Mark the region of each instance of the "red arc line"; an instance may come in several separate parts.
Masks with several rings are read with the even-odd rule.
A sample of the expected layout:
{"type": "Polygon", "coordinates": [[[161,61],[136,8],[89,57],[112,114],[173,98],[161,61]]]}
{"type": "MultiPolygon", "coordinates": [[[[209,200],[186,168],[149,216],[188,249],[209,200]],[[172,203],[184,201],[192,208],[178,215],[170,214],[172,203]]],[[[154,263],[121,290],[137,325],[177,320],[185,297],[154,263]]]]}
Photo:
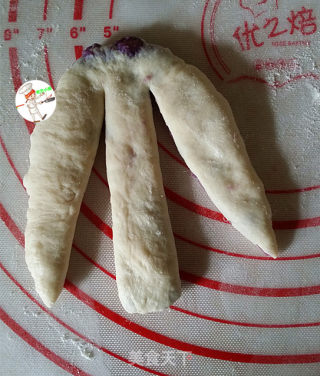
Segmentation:
{"type": "Polygon", "coordinates": [[[82,250],[75,244],[73,243],[72,245],[74,249],[86,259],[97,268],[103,272],[103,273],[107,275],[111,278],[115,280],[116,280],[116,276],[114,275],[110,272],[95,261],[90,257],[82,250]]]}
{"type": "Polygon", "coordinates": [[[18,59],[17,48],[13,47],[10,47],[9,50],[9,57],[11,72],[12,77],[13,81],[14,89],[16,92],[22,84],[22,82],[20,76],[19,61],[18,59]]]}
{"type": "Polygon", "coordinates": [[[219,212],[214,211],[208,208],[204,207],[192,202],[176,193],[167,187],[165,187],[166,198],[167,197],[168,198],[175,203],[195,213],[200,215],[223,223],[230,224],[230,222],[219,212]]]}
{"type": "Polygon", "coordinates": [[[188,169],[190,172],[189,168],[185,162],[174,154],[167,149],[162,143],[158,142],[158,146],[162,149],[173,159],[184,167],[188,169]]]}
{"type": "Polygon", "coordinates": [[[48,5],[48,1],[50,0],[44,0],[43,16],[43,20],[46,21],[47,19],[48,5]]]}
{"type": "Polygon", "coordinates": [[[318,189],[320,189],[320,185],[314,185],[316,186],[312,186],[301,188],[292,189],[274,190],[266,190],[266,193],[269,194],[283,194],[300,193],[310,191],[318,189]]]}
{"type": "Polygon", "coordinates": [[[219,79],[223,81],[224,79],[217,69],[215,67],[212,62],[206,47],[206,44],[204,34],[204,26],[206,11],[210,2],[210,0],[207,0],[205,4],[202,16],[201,25],[201,40],[205,55],[206,56],[209,63],[209,64],[219,79]]]}
{"type": "Polygon", "coordinates": [[[236,285],[213,280],[206,278],[184,271],[180,271],[181,278],[189,282],[211,289],[225,292],[230,293],[234,293],[242,295],[250,296],[271,297],[293,297],[320,294],[320,285],[302,287],[286,288],[265,288],[248,286],[236,285]]]}
{"type": "Polygon", "coordinates": [[[288,328],[305,327],[320,326],[320,322],[307,323],[287,324],[269,324],[251,323],[232,321],[224,319],[217,318],[187,310],[181,307],[175,306],[170,306],[170,308],[176,311],[199,318],[224,324],[228,324],[231,325],[248,327],[267,328],[288,328]]]}
{"type": "Polygon", "coordinates": [[[17,14],[18,4],[18,0],[10,0],[9,5],[8,22],[16,22],[17,20],[17,14]]]}
{"type": "Polygon", "coordinates": [[[226,251],[218,249],[205,245],[196,242],[186,238],[174,232],[174,236],[179,239],[192,245],[203,249],[217,253],[223,254],[229,256],[248,259],[259,260],[278,262],[281,261],[290,261],[307,259],[316,258],[320,257],[320,253],[310,254],[299,256],[279,257],[276,259],[270,258],[272,257],[260,256],[254,256],[226,251]]]}
{"type": "Polygon", "coordinates": [[[303,228],[316,227],[320,226],[320,217],[314,217],[312,218],[301,219],[295,220],[278,221],[274,220],[273,223],[273,228],[279,230],[298,229],[303,228]]]}
{"type": "Polygon", "coordinates": [[[0,319],[14,332],[23,340],[36,350],[58,366],[74,376],[89,376],[91,375],[83,371],[79,368],[68,362],[53,352],[45,346],[29,333],[15,321],[0,307],[0,319]]]}
{"type": "MultiPolygon", "coordinates": [[[[303,363],[307,363],[320,362],[320,354],[279,355],[269,355],[247,354],[217,350],[188,343],[158,333],[133,322],[129,321],[124,317],[104,306],[69,281],[67,279],[64,287],[73,295],[78,299],[103,316],[111,320],[117,324],[141,336],[169,347],[207,357],[217,359],[249,363],[276,364],[303,363]]],[[[24,236],[23,235],[18,227],[14,224],[15,227],[10,230],[17,240],[24,236]]],[[[0,203],[0,215],[6,212],[2,205],[0,203]]],[[[10,216],[7,212],[5,216],[10,216]]]]}
{"type": "Polygon", "coordinates": [[[82,18],[83,4],[83,0],[75,0],[74,3],[74,12],[73,19],[76,20],[81,20],[82,18]]]}
{"type": "Polygon", "coordinates": [[[230,74],[231,70],[223,60],[221,56],[218,48],[216,45],[215,41],[214,28],[214,24],[216,16],[217,10],[218,12],[218,7],[220,6],[221,0],[217,0],[214,5],[210,20],[210,31],[211,43],[214,54],[215,55],[217,60],[223,69],[227,74],[230,74]]]}
{"type": "Polygon", "coordinates": [[[108,237],[111,239],[113,238],[112,228],[102,221],[100,217],[95,214],[84,202],[82,202],[81,207],[81,212],[102,232],[108,237]]]}
{"type": "Polygon", "coordinates": [[[48,49],[46,43],[44,46],[44,54],[46,67],[49,80],[50,84],[50,85],[54,91],[54,85],[51,71],[49,62],[48,49]]]}
{"type": "Polygon", "coordinates": [[[23,181],[13,162],[11,158],[3,140],[0,134],[0,142],[1,146],[3,149],[8,161],[16,176],[21,184],[22,185],[23,185],[23,181]]]}
{"type": "MultiPolygon", "coordinates": [[[[230,224],[230,222],[220,213],[192,202],[185,198],[179,195],[166,187],[165,189],[166,195],[170,200],[191,211],[204,217],[224,223],[230,224]]],[[[283,230],[304,228],[320,226],[320,217],[315,217],[311,218],[302,219],[294,220],[273,220],[273,228],[277,230],[283,230]]]]}

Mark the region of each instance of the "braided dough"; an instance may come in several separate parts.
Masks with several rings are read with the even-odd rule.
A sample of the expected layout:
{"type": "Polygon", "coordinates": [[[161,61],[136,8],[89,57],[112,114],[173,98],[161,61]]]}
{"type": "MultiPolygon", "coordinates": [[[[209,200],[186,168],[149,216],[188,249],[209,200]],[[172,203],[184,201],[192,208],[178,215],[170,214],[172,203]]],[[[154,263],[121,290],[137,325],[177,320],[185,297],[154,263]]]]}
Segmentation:
{"type": "Polygon", "coordinates": [[[129,312],[149,312],[161,310],[171,305],[180,295],[180,283],[176,251],[163,188],[149,93],[153,93],[181,155],[205,188],[209,196],[226,218],[246,237],[273,257],[277,256],[277,246],[271,223],[271,211],[265,195],[263,185],[251,165],[228,103],[215,89],[210,81],[196,68],[187,64],[164,48],[147,44],[138,38],[127,37],[108,48],[94,45],[85,50],[83,56],[62,76],[56,92],[57,106],[54,114],[46,121],[40,122],[31,136],[30,167],[24,181],[29,197],[26,232],[26,262],[34,279],[36,288],[45,304],[51,306],[59,296],[64,284],[76,222],[96,152],[104,114],[106,122],[106,159],[108,180],[110,187],[113,225],[113,236],[118,292],[123,307],[129,312]]]}

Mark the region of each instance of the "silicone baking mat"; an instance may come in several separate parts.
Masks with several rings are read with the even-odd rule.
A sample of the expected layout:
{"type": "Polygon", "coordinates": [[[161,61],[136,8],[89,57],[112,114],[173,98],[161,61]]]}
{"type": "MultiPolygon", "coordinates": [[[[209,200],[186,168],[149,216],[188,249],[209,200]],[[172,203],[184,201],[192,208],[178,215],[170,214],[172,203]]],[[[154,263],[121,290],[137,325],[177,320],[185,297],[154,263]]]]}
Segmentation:
{"type": "Polygon", "coordinates": [[[58,1],[2,0],[0,5],[1,25],[1,79],[0,220],[0,355],[2,375],[148,375],[316,375],[320,375],[320,170],[320,141],[319,136],[320,80],[320,4],[318,0],[222,0],[158,1],[118,0],[92,1],[82,0],[58,1]],[[81,54],[82,48],[95,43],[112,42],[126,35],[135,35],[170,48],[174,53],[202,70],[229,100],[252,162],[264,183],[273,212],[274,226],[281,251],[278,260],[270,259],[223,220],[197,180],[190,172],[179,155],[156,105],[154,112],[165,189],[178,252],[182,283],[182,297],[165,312],[142,315],[126,313],[119,302],[116,286],[112,242],[112,224],[106,174],[103,136],[82,206],[76,231],[65,289],[52,310],[45,309],[36,292],[24,260],[24,230],[26,222],[27,196],[21,181],[28,168],[29,137],[35,125],[23,120],[15,109],[15,94],[20,85],[29,80],[40,79],[55,88],[61,75],[81,54]]]}

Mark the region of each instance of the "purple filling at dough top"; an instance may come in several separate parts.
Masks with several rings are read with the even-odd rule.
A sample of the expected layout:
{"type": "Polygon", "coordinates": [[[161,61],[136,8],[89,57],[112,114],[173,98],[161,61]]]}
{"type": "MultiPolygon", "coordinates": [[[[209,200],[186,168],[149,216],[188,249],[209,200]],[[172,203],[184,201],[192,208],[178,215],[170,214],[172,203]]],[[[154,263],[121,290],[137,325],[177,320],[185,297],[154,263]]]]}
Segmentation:
{"type": "Polygon", "coordinates": [[[102,46],[99,44],[95,43],[83,50],[82,57],[85,58],[96,56],[98,56],[106,59],[110,58],[110,51],[118,51],[127,56],[131,58],[135,56],[145,45],[144,41],[139,38],[135,37],[126,37],[116,42],[109,48],[106,46],[102,46]]]}
{"type": "Polygon", "coordinates": [[[82,57],[86,58],[86,57],[98,55],[104,55],[104,52],[102,47],[100,44],[94,43],[94,44],[86,48],[82,53],[82,57]]]}
{"type": "Polygon", "coordinates": [[[144,45],[144,41],[139,38],[135,37],[125,37],[115,43],[110,49],[118,51],[128,56],[129,57],[134,57],[141,49],[144,45]]]}

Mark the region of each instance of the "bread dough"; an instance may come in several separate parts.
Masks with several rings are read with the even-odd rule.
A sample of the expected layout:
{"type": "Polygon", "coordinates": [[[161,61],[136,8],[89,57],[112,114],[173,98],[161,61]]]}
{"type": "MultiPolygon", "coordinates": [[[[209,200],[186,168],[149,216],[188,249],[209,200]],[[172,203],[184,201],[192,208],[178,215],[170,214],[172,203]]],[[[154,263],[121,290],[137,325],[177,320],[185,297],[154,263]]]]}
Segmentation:
{"type": "Polygon", "coordinates": [[[57,299],[62,289],[69,261],[71,246],[80,206],[96,152],[105,109],[106,131],[106,164],[111,196],[116,274],[120,300],[127,311],[141,313],[159,311],[171,305],[180,295],[180,283],[176,251],[163,188],[149,94],[149,88],[153,93],[181,154],[192,171],[197,176],[212,200],[234,227],[250,240],[272,256],[276,258],[277,246],[271,224],[271,213],[262,184],[251,165],[228,103],[215,89],[210,81],[196,68],[185,63],[165,48],[149,45],[137,38],[128,37],[109,47],[94,45],[85,50],[84,55],[61,78],[56,92],[57,106],[54,115],[37,125],[31,137],[30,167],[24,181],[29,197],[26,232],[26,262],[35,281],[36,288],[45,304],[51,306],[57,299]]]}
{"type": "Polygon", "coordinates": [[[124,308],[129,312],[146,312],[157,311],[170,306],[180,295],[180,283],[176,251],[162,182],[156,138],[152,115],[152,110],[148,87],[137,77],[128,77],[129,72],[122,72],[120,81],[113,75],[108,76],[105,103],[107,176],[110,188],[113,226],[113,238],[117,283],[120,299],[124,308]]]}
{"type": "Polygon", "coordinates": [[[212,201],[222,213],[238,231],[272,257],[276,258],[278,250],[271,220],[271,210],[266,197],[263,184],[252,167],[243,142],[228,103],[222,95],[218,93],[208,78],[196,68],[186,64],[179,59],[174,67],[164,67],[163,71],[154,76],[150,83],[150,90],[154,95],[161,112],[170,130],[176,145],[181,155],[192,172],[196,175],[212,201]]]}
{"type": "Polygon", "coordinates": [[[29,197],[25,235],[25,256],[28,267],[34,279],[36,289],[46,305],[51,306],[57,299],[63,287],[69,261],[71,247],[76,223],[81,203],[96,153],[104,114],[104,96],[102,90],[96,90],[85,76],[72,69],[66,72],[60,80],[56,93],[57,104],[55,112],[49,119],[37,124],[31,136],[30,161],[30,167],[24,181],[29,197]]]}

